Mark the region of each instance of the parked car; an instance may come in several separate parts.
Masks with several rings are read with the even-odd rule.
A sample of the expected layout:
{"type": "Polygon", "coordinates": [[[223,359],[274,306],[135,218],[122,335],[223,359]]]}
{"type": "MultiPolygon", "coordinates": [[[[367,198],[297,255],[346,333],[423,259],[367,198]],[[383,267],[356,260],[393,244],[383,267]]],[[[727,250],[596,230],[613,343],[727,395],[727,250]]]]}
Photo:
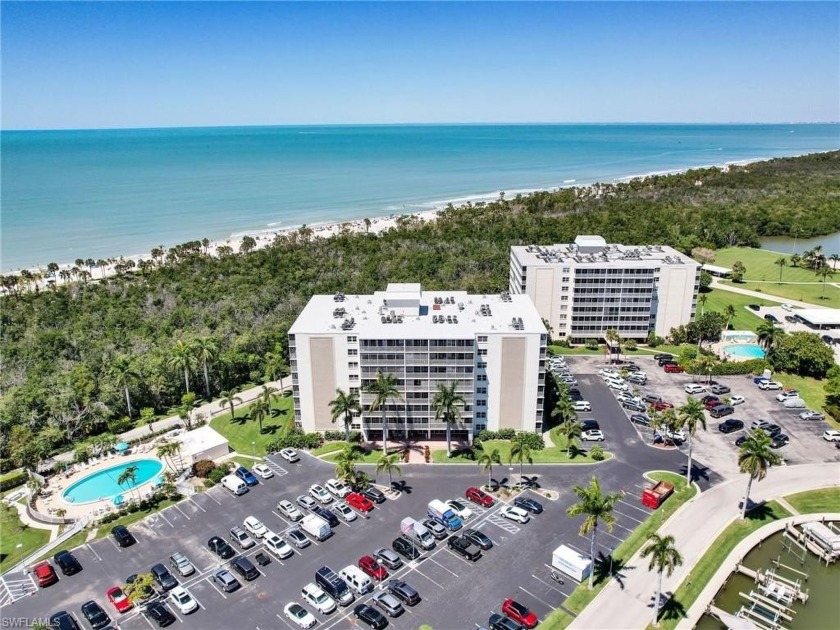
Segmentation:
{"type": "Polygon", "coordinates": [[[379,548],[373,552],[373,557],[378,561],[390,569],[395,570],[403,566],[403,563],[399,556],[393,551],[385,548],[379,548]]]}
{"type": "Polygon", "coordinates": [[[178,586],[178,581],[171,573],[164,564],[159,563],[152,566],[150,572],[155,582],[159,586],[161,590],[166,591],[170,590],[178,586]]]}
{"type": "Polygon", "coordinates": [[[709,390],[712,394],[721,395],[731,393],[731,389],[727,386],[722,384],[715,384],[710,387],[709,390]]]}
{"type": "Polygon", "coordinates": [[[225,568],[216,570],[212,575],[212,581],[216,584],[225,592],[232,592],[240,588],[241,584],[231,572],[225,568]]]}
{"type": "Polygon", "coordinates": [[[177,586],[169,593],[169,601],[180,613],[185,615],[193,612],[199,608],[198,603],[184,587],[177,586]]]}
{"type": "Polygon", "coordinates": [[[235,551],[228,543],[218,536],[213,536],[208,541],[208,548],[220,558],[224,560],[230,558],[235,555],[235,551]]]}
{"type": "Polygon", "coordinates": [[[359,604],[353,609],[353,614],[355,618],[369,626],[374,630],[381,630],[387,626],[388,624],[387,618],[374,608],[366,604],[359,604]]]}
{"type": "Polygon", "coordinates": [[[178,620],[173,613],[161,602],[153,602],[144,608],[146,617],[152,619],[159,628],[170,626],[178,620]]]}
{"type": "Polygon", "coordinates": [[[462,556],[472,561],[478,560],[481,556],[481,550],[467,539],[465,537],[458,535],[451,536],[447,542],[449,549],[462,556]]]}
{"type": "Polygon", "coordinates": [[[539,514],[543,512],[543,506],[537,501],[528,497],[518,496],[513,500],[513,505],[533,514],[539,514]]]}
{"type": "Polygon", "coordinates": [[[253,465],[253,472],[263,479],[268,479],[274,477],[274,471],[265,464],[261,463],[253,465]]]}
{"type": "Polygon", "coordinates": [[[309,491],[310,496],[322,504],[326,505],[332,502],[333,498],[326,489],[318,484],[314,484],[310,486],[309,491]]]}
{"type": "Polygon", "coordinates": [[[681,430],[671,430],[663,428],[660,432],[663,437],[674,443],[680,444],[686,440],[686,434],[681,430]]]}
{"type": "Polygon", "coordinates": [[[653,359],[657,361],[664,359],[673,359],[674,357],[675,356],[669,353],[658,353],[653,355],[653,359]]]}
{"type": "Polygon", "coordinates": [[[765,380],[758,384],[759,389],[766,390],[781,390],[783,386],[780,382],[776,381],[769,381],[765,380]]]}
{"type": "Polygon", "coordinates": [[[789,438],[786,434],[780,433],[774,436],[773,435],[770,445],[771,448],[776,449],[780,448],[784,446],[789,443],[789,438]]]}
{"type": "Polygon", "coordinates": [[[243,466],[239,466],[234,472],[234,475],[239,478],[243,481],[249,486],[255,486],[259,484],[259,482],[255,476],[248,469],[243,466]]]}
{"type": "Polygon", "coordinates": [[[446,528],[438,522],[432,519],[425,519],[420,523],[429,530],[435,538],[435,539],[440,540],[445,538],[448,536],[448,532],[446,528]]]}
{"type": "Polygon", "coordinates": [[[663,411],[667,409],[671,409],[675,406],[671,403],[663,401],[658,401],[651,404],[652,408],[657,411],[663,411]]]}
{"type": "Polygon", "coordinates": [[[367,513],[374,509],[374,506],[372,502],[366,495],[358,493],[350,493],[345,498],[345,502],[352,508],[361,512],[367,513]]]}
{"type": "Polygon", "coordinates": [[[831,442],[840,442],[840,431],[832,429],[829,429],[824,431],[822,435],[822,439],[831,442]]]}
{"type": "Polygon", "coordinates": [[[120,547],[124,548],[132,545],[136,543],[136,540],[126,527],[122,525],[118,525],[111,528],[111,533],[120,547]]]}
{"type": "Polygon", "coordinates": [[[465,493],[465,497],[469,500],[483,507],[491,507],[494,503],[494,499],[487,493],[475,487],[469,487],[465,493]]]}
{"type": "Polygon", "coordinates": [[[387,616],[396,617],[402,614],[404,610],[399,600],[393,595],[387,592],[380,592],[374,596],[372,600],[376,607],[380,608],[387,616]]]}
{"type": "Polygon", "coordinates": [[[195,573],[195,567],[184,554],[177,552],[169,556],[169,564],[182,576],[186,577],[195,573]]]}
{"type": "Polygon", "coordinates": [[[351,492],[351,490],[343,481],[335,479],[329,479],[325,484],[326,490],[341,500],[351,492]]]}
{"type": "Polygon", "coordinates": [[[583,431],[600,430],[600,426],[596,420],[587,419],[580,422],[583,431]]]}
{"type": "Polygon", "coordinates": [[[763,316],[765,320],[766,320],[774,324],[778,324],[779,320],[772,314],[768,313],[763,316]]]}
{"type": "Polygon", "coordinates": [[[785,389],[775,396],[775,399],[779,402],[783,402],[791,398],[799,397],[799,391],[795,389],[785,389]]]}
{"type": "Polygon", "coordinates": [[[646,407],[643,403],[631,400],[627,400],[622,403],[622,407],[630,411],[638,412],[642,412],[646,411],[646,407]]]}
{"type": "Polygon", "coordinates": [[[322,590],[320,587],[313,583],[308,583],[303,588],[301,592],[301,598],[323,614],[329,614],[336,610],[337,606],[335,600],[322,590]]]}
{"type": "Polygon", "coordinates": [[[750,424],[750,429],[754,430],[757,429],[762,429],[770,426],[770,423],[764,420],[755,420],[750,424]]]}
{"type": "Polygon", "coordinates": [[[105,611],[105,609],[94,601],[90,600],[82,604],[82,615],[94,630],[99,630],[111,623],[111,619],[105,611]]]}
{"type": "Polygon", "coordinates": [[[656,402],[659,402],[663,400],[660,395],[651,393],[646,395],[641,399],[648,404],[652,404],[656,402]]]}
{"type": "Polygon", "coordinates": [[[710,411],[716,407],[725,403],[719,399],[710,399],[703,403],[705,410],[710,411]]]}
{"type": "Polygon", "coordinates": [[[391,579],[387,584],[387,591],[409,606],[413,606],[420,602],[420,597],[418,592],[412,587],[404,581],[395,579],[391,579]]]}
{"type": "Polygon", "coordinates": [[[259,577],[260,574],[258,569],[254,565],[246,556],[239,556],[233,559],[230,564],[231,568],[243,578],[247,581],[251,581],[259,577]]]}
{"type": "Polygon", "coordinates": [[[751,310],[756,311],[756,312],[760,310],[760,305],[756,304],[748,304],[748,308],[751,310]]]}
{"type": "Polygon", "coordinates": [[[297,451],[292,448],[285,448],[280,451],[280,456],[285,460],[290,463],[295,463],[299,461],[299,457],[297,451]]]}
{"type": "Polygon", "coordinates": [[[726,434],[743,429],[744,425],[743,421],[735,418],[731,418],[726,420],[718,425],[719,432],[726,434]]]}
{"type": "Polygon", "coordinates": [[[488,624],[490,630],[526,630],[525,627],[509,617],[496,613],[495,613],[490,616],[488,624]]]}
{"type": "Polygon", "coordinates": [[[80,627],[73,616],[66,611],[60,611],[50,616],[48,627],[52,630],[80,630],[80,627]]]}
{"type": "Polygon", "coordinates": [[[581,436],[581,440],[586,441],[604,441],[605,437],[602,431],[598,430],[590,430],[588,431],[584,431],[581,436]]]}
{"type": "Polygon", "coordinates": [[[362,495],[372,502],[378,504],[385,502],[386,498],[384,494],[374,486],[371,485],[361,492],[362,495]]]}
{"type": "Polygon", "coordinates": [[[293,550],[280,535],[268,530],[263,538],[263,541],[265,548],[279,558],[284,559],[290,557],[294,554],[293,550]]]}
{"type": "Polygon", "coordinates": [[[296,498],[296,501],[300,507],[303,507],[304,509],[311,510],[317,506],[317,502],[311,496],[305,495],[301,495],[296,498]]]}
{"type": "Polygon", "coordinates": [[[291,521],[295,522],[303,518],[303,513],[288,500],[280,500],[277,505],[277,509],[280,514],[291,521]]]}
{"type": "Polygon", "coordinates": [[[312,543],[307,536],[297,527],[286,532],[286,536],[291,543],[291,544],[300,549],[307,547],[312,543]]]}
{"type": "Polygon", "coordinates": [[[493,546],[492,541],[483,533],[475,529],[469,528],[464,530],[461,535],[469,541],[483,550],[490,550],[493,546]]]}
{"type": "Polygon", "coordinates": [[[331,510],[335,514],[340,518],[346,522],[351,522],[357,519],[358,515],[349,505],[342,501],[337,501],[334,505],[331,510]]]}
{"type": "Polygon", "coordinates": [[[783,303],[780,305],[782,309],[790,312],[793,311],[793,307],[791,304],[785,303],[783,303]]]}
{"type": "Polygon", "coordinates": [[[64,576],[74,575],[82,570],[82,566],[71,552],[66,550],[61,550],[54,555],[53,560],[64,576]]]}
{"type": "Polygon", "coordinates": [[[336,515],[329,509],[319,506],[317,506],[312,509],[313,513],[319,516],[327,522],[331,528],[335,528],[339,526],[340,522],[336,515]]]}
{"type": "Polygon", "coordinates": [[[573,407],[574,411],[579,412],[591,412],[591,405],[588,401],[582,400],[580,401],[573,401],[573,407]]]}
{"type": "Polygon", "coordinates": [[[684,368],[677,364],[666,364],[664,367],[664,371],[667,373],[684,373],[684,368]]]}
{"type": "Polygon", "coordinates": [[[293,602],[288,604],[284,608],[284,616],[290,620],[295,625],[300,628],[307,629],[315,625],[317,622],[316,618],[302,606],[293,602]]]}
{"type": "Polygon", "coordinates": [[[783,403],[783,407],[790,409],[802,409],[806,407],[806,403],[801,397],[796,396],[791,398],[786,399],[783,403]]]}
{"type": "Polygon", "coordinates": [[[46,587],[58,582],[58,576],[51,564],[47,561],[43,561],[36,564],[32,567],[32,572],[39,587],[46,587]]]}
{"type": "Polygon", "coordinates": [[[446,503],[455,513],[462,521],[466,521],[473,517],[473,511],[463,503],[459,501],[452,499],[454,500],[447,500],[446,503]]]}
{"type": "Polygon", "coordinates": [[[824,415],[818,412],[806,409],[799,414],[799,419],[808,421],[812,420],[821,421],[824,419],[824,415]]]}
{"type": "Polygon", "coordinates": [[[629,375],[626,379],[628,383],[631,383],[639,385],[646,385],[647,381],[647,376],[643,373],[634,373],[629,375]]]}
{"type": "Polygon", "coordinates": [[[252,548],[256,543],[243,529],[238,526],[235,526],[230,529],[230,540],[237,544],[243,550],[252,548]]]}
{"type": "Polygon", "coordinates": [[[782,433],[782,428],[777,424],[769,424],[769,425],[762,427],[761,430],[770,437],[773,437],[782,433]]]}
{"type": "Polygon", "coordinates": [[[380,582],[388,576],[388,570],[370,555],[365,555],[360,558],[358,562],[359,568],[371,577],[380,582]]]}
{"type": "Polygon", "coordinates": [[[645,414],[641,413],[637,413],[630,416],[630,421],[641,426],[649,427],[651,424],[650,418],[645,414]]]}
{"type": "Polygon", "coordinates": [[[705,387],[699,384],[695,383],[689,383],[684,386],[684,391],[688,394],[696,394],[701,393],[706,391],[705,387]]]}
{"type": "Polygon", "coordinates": [[[503,506],[499,512],[499,514],[503,517],[523,524],[528,522],[531,519],[527,511],[515,506],[503,506]]]}
{"type": "Polygon", "coordinates": [[[505,600],[502,606],[502,612],[515,621],[530,629],[535,627],[538,622],[537,616],[525,606],[518,602],[510,598],[505,600]]]}
{"type": "Polygon", "coordinates": [[[720,418],[725,416],[734,413],[734,409],[731,405],[721,404],[717,405],[710,410],[710,415],[715,418],[720,418]]]}
{"type": "Polygon", "coordinates": [[[114,586],[106,591],[106,597],[108,600],[120,614],[124,613],[131,609],[133,605],[131,601],[122,589],[118,586],[114,586]]]}
{"type": "Polygon", "coordinates": [[[745,398],[743,396],[739,395],[734,395],[730,397],[730,402],[729,404],[734,406],[737,405],[743,404],[745,402],[745,398]]]}
{"type": "Polygon", "coordinates": [[[392,545],[393,550],[409,561],[413,560],[420,557],[421,553],[412,543],[404,538],[400,537],[393,540],[392,545]]]}

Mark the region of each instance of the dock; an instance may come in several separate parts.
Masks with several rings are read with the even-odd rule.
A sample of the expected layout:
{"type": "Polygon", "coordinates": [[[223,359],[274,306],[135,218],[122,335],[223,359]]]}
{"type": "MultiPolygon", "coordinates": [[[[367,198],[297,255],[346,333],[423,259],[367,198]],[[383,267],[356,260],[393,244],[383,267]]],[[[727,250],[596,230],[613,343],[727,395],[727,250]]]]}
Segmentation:
{"type": "MultiPolygon", "coordinates": [[[[840,555],[840,552],[827,543],[822,539],[799,529],[790,523],[786,523],[783,535],[783,545],[785,549],[800,560],[800,563],[804,563],[805,553],[810,552],[817,556],[821,562],[825,562],[826,566],[836,561],[840,555]]],[[[831,531],[835,531],[835,528],[830,523],[828,526],[831,531]]]]}

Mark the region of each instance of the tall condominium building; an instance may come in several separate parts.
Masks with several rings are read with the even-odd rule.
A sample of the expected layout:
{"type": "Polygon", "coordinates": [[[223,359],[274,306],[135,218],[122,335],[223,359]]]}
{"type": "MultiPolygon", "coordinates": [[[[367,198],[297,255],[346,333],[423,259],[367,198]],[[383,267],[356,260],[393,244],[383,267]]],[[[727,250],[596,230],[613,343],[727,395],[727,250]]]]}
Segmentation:
{"type": "Polygon", "coordinates": [[[457,383],[456,390],[464,399],[460,421],[452,427],[452,438],[469,439],[479,430],[511,427],[518,430],[539,431],[542,425],[547,331],[531,300],[525,295],[471,295],[461,291],[423,291],[420,284],[389,284],[387,290],[368,295],[314,295],[289,331],[289,347],[293,384],[295,419],[306,431],[342,430],[343,422],[332,423],[330,402],[336,398],[336,389],[359,394],[363,414],[353,420],[353,428],[363,431],[368,440],[382,437],[382,410],[368,411],[374,396],[364,388],[376,380],[378,371],[396,376],[400,398],[390,398],[384,408],[389,438],[445,439],[446,424],[437,419],[433,400],[439,384],[457,383]]]}
{"type": "Polygon", "coordinates": [[[688,323],[694,315],[699,286],[700,264],[667,246],[629,246],[606,243],[601,236],[578,236],[573,244],[558,244],[550,246],[515,246],[511,248],[510,287],[511,294],[525,294],[530,297],[541,317],[548,321],[555,337],[580,342],[593,338],[602,339],[607,329],[615,329],[625,339],[644,340],[651,331],[664,338],[673,327],[688,323]]]}

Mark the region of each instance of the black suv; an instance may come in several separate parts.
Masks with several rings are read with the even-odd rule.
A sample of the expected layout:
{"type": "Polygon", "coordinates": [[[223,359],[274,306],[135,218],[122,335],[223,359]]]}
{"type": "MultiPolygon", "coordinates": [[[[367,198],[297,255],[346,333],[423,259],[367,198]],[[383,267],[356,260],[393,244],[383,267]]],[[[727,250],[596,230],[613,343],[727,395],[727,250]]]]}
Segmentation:
{"type": "Polygon", "coordinates": [[[768,436],[772,438],[777,436],[781,434],[782,429],[779,425],[775,424],[771,424],[765,427],[761,427],[761,430],[765,432],[768,436]]]}
{"type": "Polygon", "coordinates": [[[222,559],[228,559],[235,555],[234,549],[223,539],[217,536],[214,536],[208,540],[208,548],[222,559]]]}
{"type": "Polygon", "coordinates": [[[709,412],[711,416],[715,418],[719,418],[734,413],[734,409],[732,406],[724,404],[719,404],[712,408],[709,412]]]}
{"type": "Polygon", "coordinates": [[[55,554],[53,559],[55,563],[61,570],[63,575],[67,576],[75,574],[81,571],[82,567],[76,558],[70,551],[62,550],[55,554]]]}
{"type": "Polygon", "coordinates": [[[664,359],[673,359],[674,355],[667,353],[658,353],[653,355],[653,359],[657,361],[660,361],[664,359]]]}
{"type": "Polygon", "coordinates": [[[728,386],[720,384],[715,384],[709,388],[710,393],[718,395],[727,394],[731,392],[731,390],[728,386]]]}
{"type": "Polygon", "coordinates": [[[374,503],[379,504],[385,502],[386,498],[383,493],[373,486],[370,486],[364,490],[360,493],[374,503]]]}
{"type": "Polygon", "coordinates": [[[475,561],[481,557],[481,550],[467,539],[462,536],[455,535],[455,536],[450,537],[447,544],[450,549],[462,556],[470,560],[475,561]]]}
{"type": "Polygon", "coordinates": [[[735,418],[731,418],[723,422],[718,425],[718,430],[722,433],[726,434],[743,429],[745,424],[740,420],[735,418]]]}
{"type": "Polygon", "coordinates": [[[462,535],[463,537],[483,550],[488,550],[493,547],[493,543],[486,535],[479,531],[474,529],[464,529],[462,535]]]}
{"type": "Polygon", "coordinates": [[[320,506],[315,506],[317,507],[313,507],[311,511],[322,518],[327,521],[330,527],[334,529],[338,527],[340,523],[336,515],[330,510],[320,506]]]}
{"type": "Polygon", "coordinates": [[[412,587],[402,580],[392,579],[387,584],[387,591],[399,599],[404,603],[410,606],[415,605],[420,602],[420,597],[418,592],[412,587]]]}
{"type": "Polygon", "coordinates": [[[782,447],[789,443],[789,437],[782,433],[778,433],[772,437],[770,448],[777,449],[782,447]]]}
{"type": "Polygon", "coordinates": [[[354,608],[353,613],[355,617],[375,630],[380,630],[386,627],[388,624],[387,618],[374,608],[366,604],[359,604],[354,608]]]}
{"type": "Polygon", "coordinates": [[[249,559],[243,556],[240,556],[231,561],[231,568],[247,581],[250,581],[259,577],[260,573],[249,559]]]}
{"type": "Polygon", "coordinates": [[[420,551],[409,541],[403,538],[397,538],[393,540],[392,545],[393,550],[405,558],[405,559],[411,561],[421,556],[420,551]]]}
{"type": "Polygon", "coordinates": [[[166,627],[174,623],[177,619],[169,609],[161,602],[153,602],[147,606],[145,610],[146,616],[154,620],[159,628],[166,627]]]}
{"type": "Polygon", "coordinates": [[[78,624],[72,616],[66,611],[60,611],[50,616],[48,627],[55,630],[81,630],[78,624]]]}
{"type": "Polygon", "coordinates": [[[635,401],[630,400],[622,402],[622,407],[630,411],[642,412],[646,411],[646,406],[642,403],[635,401]]]}
{"type": "Polygon", "coordinates": [[[779,323],[779,321],[774,315],[770,314],[764,314],[764,319],[774,324],[779,323]]]}
{"type": "Polygon", "coordinates": [[[489,619],[489,626],[490,630],[525,630],[525,626],[522,625],[510,618],[494,612],[489,619]]]}
{"type": "Polygon", "coordinates": [[[581,421],[582,431],[596,430],[600,430],[598,422],[594,420],[585,420],[581,421]]]}
{"type": "Polygon", "coordinates": [[[159,563],[152,566],[150,571],[156,583],[165,591],[169,590],[178,585],[178,581],[163,564],[159,563]]]}
{"type": "Polygon", "coordinates": [[[645,414],[634,414],[630,416],[630,421],[636,424],[647,427],[651,426],[651,422],[649,417],[645,414]]]}
{"type": "Polygon", "coordinates": [[[127,547],[136,543],[136,540],[126,527],[121,525],[119,525],[112,528],[111,532],[117,543],[121,547],[127,547]]]}
{"type": "Polygon", "coordinates": [[[83,604],[81,607],[82,614],[91,626],[93,630],[99,630],[107,626],[111,622],[110,618],[101,606],[96,602],[92,600],[83,604]]]}

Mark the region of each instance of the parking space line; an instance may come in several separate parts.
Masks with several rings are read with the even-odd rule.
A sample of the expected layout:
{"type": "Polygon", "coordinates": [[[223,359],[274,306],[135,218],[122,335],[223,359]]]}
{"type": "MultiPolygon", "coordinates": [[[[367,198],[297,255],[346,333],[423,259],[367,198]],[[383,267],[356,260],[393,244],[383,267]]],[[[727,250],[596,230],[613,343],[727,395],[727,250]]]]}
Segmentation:
{"type": "Polygon", "coordinates": [[[546,602],[521,586],[517,587],[522,591],[535,599],[545,605],[551,610],[552,610],[556,607],[546,602]]]}
{"type": "Polygon", "coordinates": [[[617,510],[614,510],[614,513],[625,517],[637,523],[642,523],[643,521],[636,518],[625,513],[621,512],[617,510]]]}
{"type": "Polygon", "coordinates": [[[190,501],[203,512],[207,513],[205,512],[207,511],[194,500],[194,497],[190,497],[190,501]]]}
{"type": "Polygon", "coordinates": [[[218,592],[224,599],[227,599],[227,595],[221,590],[216,586],[215,580],[212,579],[212,575],[208,576],[204,579],[218,592]]]}
{"type": "Polygon", "coordinates": [[[282,616],[278,613],[276,613],[277,618],[281,620],[284,623],[290,628],[292,628],[292,630],[295,630],[295,628],[289,624],[287,620],[282,616]]]}
{"type": "Polygon", "coordinates": [[[650,511],[633,504],[627,502],[620,498],[619,503],[626,505],[645,514],[645,516],[649,516],[652,512],[650,512],[650,511]]]}
{"type": "Polygon", "coordinates": [[[86,544],[85,546],[86,546],[100,562],[102,562],[102,559],[96,552],[90,544],[86,544]]]}
{"type": "Polygon", "coordinates": [[[532,577],[546,586],[562,594],[567,597],[569,596],[561,589],[547,582],[536,575],[532,574],[532,577]]]}
{"type": "Polygon", "coordinates": [[[175,528],[175,527],[165,516],[163,512],[159,512],[158,514],[160,518],[162,518],[166,523],[170,525],[170,527],[175,528]]]}
{"type": "Polygon", "coordinates": [[[215,502],[219,505],[221,505],[221,502],[211,495],[209,490],[203,493],[204,496],[206,496],[215,502]]]}
{"type": "Polygon", "coordinates": [[[173,507],[179,511],[187,520],[191,520],[191,518],[182,510],[180,508],[176,503],[173,507]]]}
{"type": "MultiPolygon", "coordinates": [[[[294,526],[294,525],[290,523],[287,519],[274,510],[272,510],[272,514],[276,516],[282,521],[288,525],[289,526],[285,529],[288,529],[294,526]]],[[[282,530],[285,531],[287,530],[282,530]]]]}
{"type": "Polygon", "coordinates": [[[423,577],[437,586],[442,590],[446,590],[446,588],[425,574],[417,567],[413,567],[409,571],[414,571],[418,574],[423,577]]]}
{"type": "MultiPolygon", "coordinates": [[[[455,573],[429,556],[427,559],[433,563],[439,566],[456,577],[460,577],[455,573]]],[[[442,548],[447,552],[457,558],[460,558],[448,550],[448,548],[442,548]]]]}

